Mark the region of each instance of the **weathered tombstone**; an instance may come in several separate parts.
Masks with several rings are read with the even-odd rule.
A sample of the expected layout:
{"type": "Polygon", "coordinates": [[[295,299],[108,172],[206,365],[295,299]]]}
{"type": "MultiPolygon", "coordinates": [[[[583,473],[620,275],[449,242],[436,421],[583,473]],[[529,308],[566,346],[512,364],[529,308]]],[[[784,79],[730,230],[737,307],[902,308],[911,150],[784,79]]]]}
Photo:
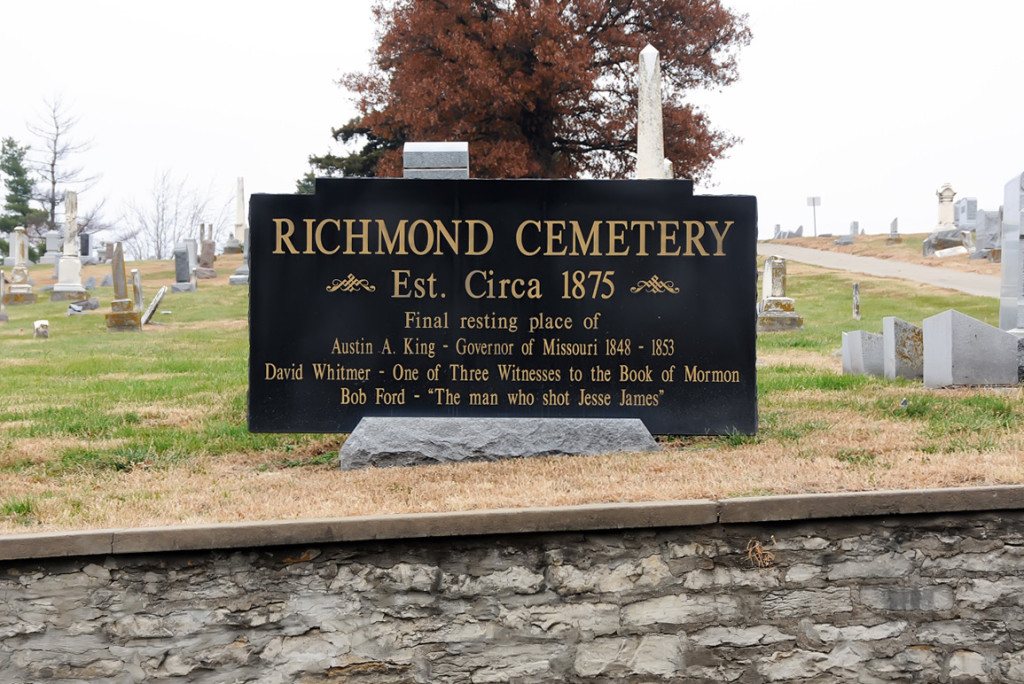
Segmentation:
{"type": "Polygon", "coordinates": [[[108,273],[109,274],[105,274],[99,285],[101,287],[113,287],[113,279],[112,275],[108,273]]]}
{"type": "MultiPolygon", "coordinates": [[[[854,237],[851,235],[844,235],[834,240],[834,244],[837,245],[846,246],[854,244],[854,237]]],[[[826,236],[823,233],[822,237],[826,236]]]]}
{"type": "Polygon", "coordinates": [[[780,238],[782,233],[780,224],[775,224],[773,236],[773,239],[777,239],[780,238]]]}
{"type": "Polygon", "coordinates": [[[859,221],[852,221],[850,225],[850,233],[849,233],[851,237],[855,237],[860,234],[859,225],[859,221]]]}
{"type": "Polygon", "coordinates": [[[1022,211],[1024,211],[1024,173],[1013,178],[1005,185],[1002,224],[1001,282],[999,316],[999,328],[1008,331],[1024,331],[1024,250],[1021,243],[1024,236],[1022,229],[1022,211]]]}
{"type": "Polygon", "coordinates": [[[97,278],[93,275],[86,279],[83,286],[86,291],[91,291],[96,289],[97,283],[97,278]]]}
{"type": "Polygon", "coordinates": [[[658,51],[649,43],[640,53],[638,75],[637,161],[636,179],[663,179],[672,177],[671,164],[664,156],[664,145],[660,59],[658,51]]]}
{"type": "Polygon", "coordinates": [[[464,142],[406,142],[403,147],[404,178],[427,179],[469,179],[469,161],[468,144],[464,142]]]}
{"type": "Polygon", "coordinates": [[[39,263],[44,264],[56,264],[61,254],[61,237],[59,231],[53,230],[48,230],[45,234],[45,240],[46,250],[43,256],[40,258],[39,263]]]}
{"type": "Polygon", "coordinates": [[[151,319],[157,309],[168,289],[166,286],[162,286],[157,292],[149,306],[143,314],[141,318],[141,324],[145,325],[150,322],[151,319]]]}
{"type": "Polygon", "coordinates": [[[763,296],[757,307],[757,322],[756,327],[758,332],[773,332],[797,329],[803,326],[803,318],[795,312],[794,300],[786,296],[786,287],[787,273],[786,260],[778,256],[768,256],[765,261],[763,277],[763,296]]]}
{"type": "Polygon", "coordinates": [[[916,380],[923,378],[923,360],[924,356],[923,337],[923,329],[896,317],[883,317],[883,357],[884,377],[891,380],[897,378],[916,380]]]}
{"type": "Polygon", "coordinates": [[[136,310],[142,310],[145,306],[142,286],[141,275],[138,269],[131,269],[130,273],[132,282],[134,306],[136,310]]]}
{"type": "Polygon", "coordinates": [[[122,244],[119,242],[115,244],[114,255],[112,262],[112,273],[114,292],[114,298],[111,303],[112,312],[106,314],[106,324],[108,331],[142,331],[141,312],[134,309],[134,300],[128,297],[127,281],[125,269],[122,244]]]}
{"type": "Polygon", "coordinates": [[[229,278],[229,285],[248,285],[249,281],[249,229],[246,227],[243,238],[243,262],[229,278]]]}
{"type": "Polygon", "coordinates": [[[87,294],[82,282],[81,276],[82,262],[77,250],[79,245],[79,232],[77,220],[77,194],[73,191],[67,191],[65,195],[64,207],[65,219],[65,232],[63,249],[58,270],[58,280],[50,294],[50,301],[75,301],[87,298],[87,294]]]}
{"type": "Polygon", "coordinates": [[[195,273],[196,278],[201,279],[210,279],[215,278],[217,274],[213,267],[216,246],[212,236],[212,223],[207,232],[210,237],[204,237],[201,242],[200,248],[199,261],[195,273]]]}
{"type": "Polygon", "coordinates": [[[852,304],[853,310],[852,315],[855,320],[861,320],[860,299],[860,290],[859,283],[853,283],[852,294],[852,304]]]}
{"type": "Polygon", "coordinates": [[[37,301],[37,295],[34,291],[28,270],[28,240],[23,226],[17,226],[10,235],[10,250],[14,258],[10,284],[3,298],[3,302],[8,305],[33,304],[37,301]]]}
{"type": "Polygon", "coordinates": [[[862,330],[844,333],[844,355],[843,366],[844,370],[848,368],[850,374],[859,375],[872,375],[881,377],[884,373],[883,352],[883,338],[881,334],[872,333],[862,330]]]}
{"type": "Polygon", "coordinates": [[[994,263],[999,263],[1001,259],[1001,225],[1002,219],[1001,212],[980,210],[976,212],[975,227],[975,251],[970,258],[984,258],[994,263]]]}
{"type": "Polygon", "coordinates": [[[954,215],[953,220],[954,225],[961,230],[968,231],[972,231],[976,230],[977,213],[977,199],[968,197],[954,201],[953,208],[954,215]]]}
{"type": "Polygon", "coordinates": [[[888,245],[896,244],[902,242],[902,239],[899,234],[898,229],[898,217],[893,219],[890,225],[890,229],[889,236],[886,243],[888,245]]]}
{"type": "Polygon", "coordinates": [[[104,255],[103,259],[105,263],[112,261],[113,257],[114,247],[114,243],[108,242],[104,245],[104,255]]]}
{"type": "Polygon", "coordinates": [[[236,202],[236,220],[234,226],[234,231],[226,243],[223,249],[223,254],[228,255],[242,253],[243,247],[245,224],[245,212],[244,181],[242,177],[238,177],[237,181],[236,202]]]}
{"type": "Polygon", "coordinates": [[[48,320],[42,319],[34,321],[33,327],[34,331],[34,338],[45,339],[49,338],[49,324],[48,320]]]}
{"type": "Polygon", "coordinates": [[[924,349],[923,378],[925,387],[972,386],[1009,386],[1018,384],[1018,340],[1016,336],[954,310],[949,310],[923,320],[923,345],[924,349]]]}
{"type": "Polygon", "coordinates": [[[188,250],[185,242],[180,242],[175,245],[173,253],[175,265],[175,281],[171,287],[171,292],[175,293],[180,292],[194,292],[196,288],[192,281],[188,250]]]}

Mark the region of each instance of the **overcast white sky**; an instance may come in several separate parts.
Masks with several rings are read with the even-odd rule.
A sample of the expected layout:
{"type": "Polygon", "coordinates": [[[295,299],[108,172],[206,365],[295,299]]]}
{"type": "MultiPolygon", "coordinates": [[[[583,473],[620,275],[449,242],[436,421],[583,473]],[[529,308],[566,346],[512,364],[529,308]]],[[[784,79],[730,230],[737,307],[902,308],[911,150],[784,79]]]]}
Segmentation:
{"type": "MultiPolygon", "coordinates": [[[[936,188],[949,181],[961,197],[977,197],[981,209],[998,210],[1006,182],[1024,170],[1024,124],[1020,86],[1024,2],[1010,0],[862,0],[846,3],[811,0],[725,0],[725,4],[749,15],[754,40],[741,54],[741,80],[721,93],[704,93],[696,97],[716,125],[744,139],[715,169],[711,183],[697,192],[757,195],[762,238],[771,236],[774,225],[813,232],[809,195],[822,197],[817,213],[817,232],[845,233],[854,219],[869,233],[885,233],[896,216],[902,232],[930,232],[937,220],[936,188]]],[[[369,0],[292,0],[287,3],[228,0],[157,3],[120,0],[5,2],[2,11],[4,60],[0,67],[0,135],[35,145],[25,124],[38,119],[47,98],[59,97],[78,119],[73,137],[93,144],[76,162],[102,179],[78,199],[81,213],[105,197],[107,217],[114,220],[129,199],[146,200],[157,174],[166,171],[200,189],[209,188],[233,210],[236,177],[244,175],[246,192],[292,192],[310,154],[328,151],[330,129],[354,115],[348,95],[334,82],[342,72],[364,68],[375,40],[369,0]]]]}

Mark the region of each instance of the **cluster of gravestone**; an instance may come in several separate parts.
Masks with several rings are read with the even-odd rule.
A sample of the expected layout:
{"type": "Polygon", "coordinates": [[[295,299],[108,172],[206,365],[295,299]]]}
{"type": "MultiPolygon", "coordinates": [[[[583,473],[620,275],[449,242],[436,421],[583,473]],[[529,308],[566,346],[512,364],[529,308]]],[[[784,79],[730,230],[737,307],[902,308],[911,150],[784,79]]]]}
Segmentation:
{"type": "Polygon", "coordinates": [[[972,259],[985,259],[999,264],[1002,254],[1002,209],[995,211],[978,210],[976,198],[963,198],[954,202],[955,192],[947,182],[936,191],[939,201],[939,214],[937,226],[923,243],[922,256],[946,257],[968,255],[972,259]]]}
{"type": "MultiPolygon", "coordinates": [[[[991,237],[991,213],[999,217],[999,212],[978,212],[971,200],[959,205],[963,222],[976,221],[973,231],[984,225],[986,230],[979,233],[979,248],[1001,252],[1001,286],[998,328],[953,310],[949,310],[925,319],[920,327],[893,317],[883,318],[883,332],[879,334],[861,330],[842,334],[843,373],[877,375],[892,378],[921,379],[927,387],[971,386],[1014,386],[1024,379],[1024,268],[1022,264],[1021,229],[1024,204],[1024,173],[1006,183],[998,237],[991,237]]],[[[947,184],[939,190],[940,201],[952,208],[952,189],[947,184]]],[[[960,254],[966,253],[966,245],[961,244],[960,254]]]]}
{"type": "MultiPolygon", "coordinates": [[[[99,301],[88,293],[96,288],[96,278],[92,276],[82,282],[82,265],[100,263],[100,259],[91,254],[90,235],[79,233],[76,192],[66,192],[63,245],[59,231],[48,231],[45,236],[46,250],[39,263],[51,263],[55,265],[54,285],[37,288],[29,273],[28,238],[24,227],[18,227],[11,233],[10,256],[1,264],[11,267],[10,278],[0,268],[0,323],[9,320],[5,305],[36,304],[40,292],[49,291],[51,301],[68,301],[67,316],[77,315],[99,308],[99,301]]],[[[106,314],[107,329],[111,331],[138,331],[151,320],[168,288],[161,287],[148,307],[145,306],[140,272],[134,268],[130,273],[132,291],[129,297],[129,278],[125,272],[122,243],[106,243],[102,261],[111,263],[112,271],[99,285],[114,287],[111,313],[106,314]]],[[[194,291],[197,279],[217,277],[213,267],[216,245],[213,239],[213,226],[201,225],[201,244],[192,239],[181,242],[174,248],[176,282],[170,287],[173,292],[194,291]]],[[[244,262],[229,279],[231,285],[247,285],[249,281],[248,256],[248,231],[244,227],[244,207],[243,180],[238,178],[238,210],[234,234],[225,246],[225,253],[243,252],[240,237],[245,241],[244,262]]],[[[41,319],[34,326],[36,337],[49,337],[49,322],[41,319]]]]}
{"type": "MultiPolygon", "coordinates": [[[[189,238],[180,241],[174,246],[173,255],[175,266],[175,281],[171,286],[171,293],[195,292],[197,288],[199,280],[217,278],[217,273],[213,267],[215,259],[216,247],[213,234],[213,225],[201,224],[200,229],[200,240],[189,238]]],[[[229,278],[229,285],[248,285],[249,275],[248,230],[245,226],[244,197],[244,178],[238,178],[236,220],[233,233],[223,249],[224,254],[244,253],[243,262],[229,278]]]]}

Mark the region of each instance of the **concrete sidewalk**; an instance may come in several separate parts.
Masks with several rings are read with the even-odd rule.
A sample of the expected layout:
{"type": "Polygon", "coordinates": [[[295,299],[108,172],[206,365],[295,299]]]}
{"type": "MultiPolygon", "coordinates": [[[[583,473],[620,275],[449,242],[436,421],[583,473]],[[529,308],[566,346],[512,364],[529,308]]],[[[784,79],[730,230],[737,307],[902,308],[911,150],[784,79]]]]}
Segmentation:
{"type": "Polygon", "coordinates": [[[757,253],[763,256],[779,256],[788,260],[827,268],[861,273],[881,277],[904,279],[983,297],[1000,298],[1000,277],[962,272],[940,267],[932,267],[889,260],[766,242],[757,242],[757,253]]]}

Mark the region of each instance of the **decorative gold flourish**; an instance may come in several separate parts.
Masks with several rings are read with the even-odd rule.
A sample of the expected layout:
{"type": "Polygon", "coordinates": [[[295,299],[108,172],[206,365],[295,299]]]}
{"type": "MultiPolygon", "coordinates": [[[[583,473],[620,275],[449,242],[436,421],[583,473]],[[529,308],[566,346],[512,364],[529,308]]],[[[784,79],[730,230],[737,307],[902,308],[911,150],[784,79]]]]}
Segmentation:
{"type": "Polygon", "coordinates": [[[369,292],[375,291],[375,286],[369,284],[369,280],[357,278],[354,274],[350,273],[345,280],[336,279],[325,289],[329,292],[335,292],[339,290],[346,292],[353,292],[361,288],[369,292]]]}
{"type": "Polygon", "coordinates": [[[658,294],[668,292],[674,294],[679,293],[679,288],[675,287],[673,281],[662,281],[656,274],[648,280],[639,280],[636,286],[630,288],[631,293],[638,293],[646,291],[654,294],[658,294]]]}

